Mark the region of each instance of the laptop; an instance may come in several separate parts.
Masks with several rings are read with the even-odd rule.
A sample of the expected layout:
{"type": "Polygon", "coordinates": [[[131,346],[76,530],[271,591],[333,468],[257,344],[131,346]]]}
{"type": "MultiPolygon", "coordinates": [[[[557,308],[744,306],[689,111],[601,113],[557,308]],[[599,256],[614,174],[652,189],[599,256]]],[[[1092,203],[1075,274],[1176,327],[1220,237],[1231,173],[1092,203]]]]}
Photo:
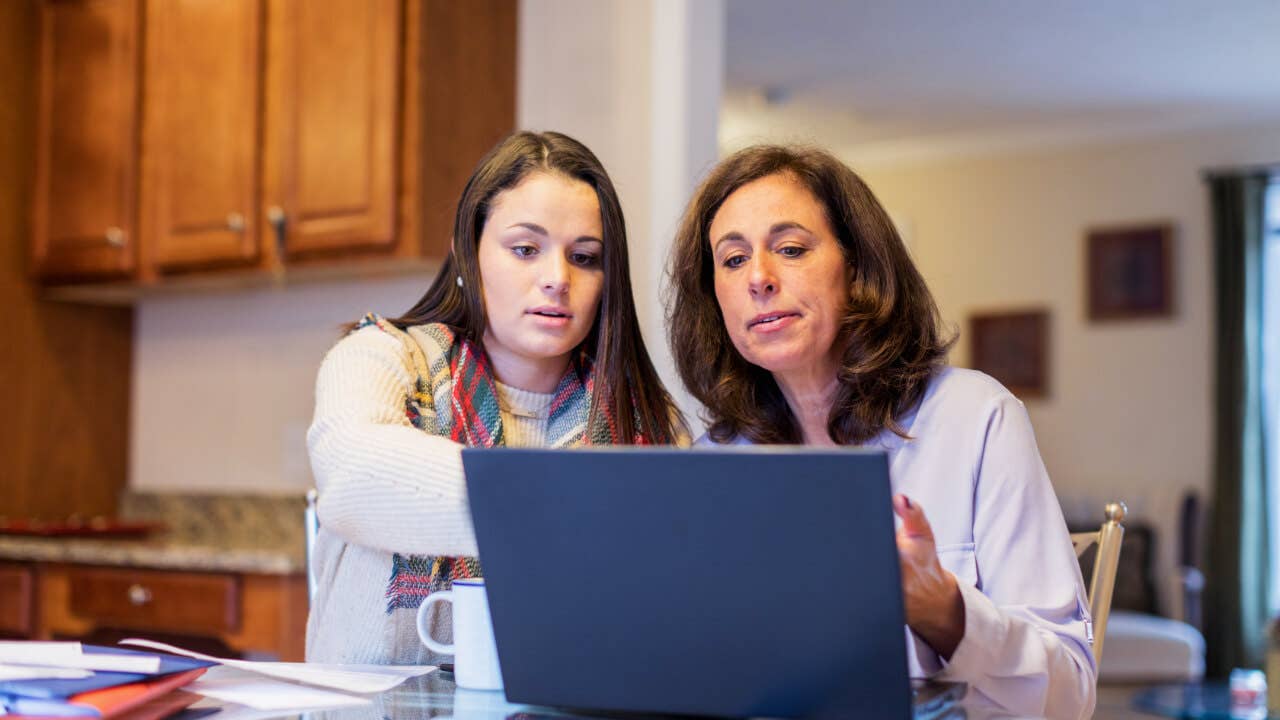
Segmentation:
{"type": "Polygon", "coordinates": [[[595,711],[727,716],[911,718],[913,690],[908,679],[901,586],[886,456],[881,451],[763,447],[684,450],[625,448],[583,450],[467,449],[461,453],[507,699],[512,702],[595,711]]]}

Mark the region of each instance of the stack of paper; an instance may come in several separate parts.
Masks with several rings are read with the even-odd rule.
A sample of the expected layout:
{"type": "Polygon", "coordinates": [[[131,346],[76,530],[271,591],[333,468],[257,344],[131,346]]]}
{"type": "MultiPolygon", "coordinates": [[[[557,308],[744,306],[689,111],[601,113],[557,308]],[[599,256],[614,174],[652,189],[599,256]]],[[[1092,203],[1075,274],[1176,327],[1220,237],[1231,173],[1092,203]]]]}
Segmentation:
{"type": "Polygon", "coordinates": [[[197,697],[188,693],[180,693],[175,690],[192,682],[214,663],[189,658],[165,656],[117,648],[82,646],[78,643],[50,643],[10,641],[0,643],[0,711],[12,716],[115,718],[126,716],[133,718],[162,718],[174,713],[195,701],[197,697]]]}
{"type": "Polygon", "coordinates": [[[259,710],[303,710],[366,704],[370,695],[388,690],[410,678],[433,671],[435,666],[354,666],[275,662],[253,662],[207,656],[162,643],[131,638],[121,643],[161,652],[28,641],[0,642],[0,715],[58,717],[128,718],[163,718],[191,704],[198,695],[259,710]],[[213,665],[226,665],[225,672],[196,680],[213,665]]]}
{"type": "Polygon", "coordinates": [[[191,685],[188,690],[208,697],[258,710],[304,710],[366,704],[372,701],[367,695],[383,692],[399,685],[409,678],[435,671],[436,666],[333,665],[306,663],[246,661],[214,657],[153,641],[131,638],[120,642],[135,647],[143,647],[219,664],[237,672],[221,672],[191,685]]]}

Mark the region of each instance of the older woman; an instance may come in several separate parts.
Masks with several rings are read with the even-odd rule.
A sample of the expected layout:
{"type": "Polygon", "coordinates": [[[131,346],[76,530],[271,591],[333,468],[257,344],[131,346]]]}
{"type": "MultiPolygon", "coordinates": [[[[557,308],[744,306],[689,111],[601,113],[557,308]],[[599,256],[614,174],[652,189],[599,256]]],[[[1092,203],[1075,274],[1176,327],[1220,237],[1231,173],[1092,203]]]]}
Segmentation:
{"type": "Polygon", "coordinates": [[[976,698],[1021,716],[1089,717],[1094,707],[1096,672],[1084,586],[1064,522],[1023,405],[998,382],[981,373],[944,365],[952,340],[944,337],[936,305],[884,210],[861,179],[831,155],[815,149],[759,145],[739,152],[716,166],[692,198],[676,238],[672,269],[674,294],[669,310],[670,339],[683,381],[706,409],[710,429],[700,443],[842,445],[883,448],[888,454],[893,485],[912,675],[968,682],[976,698]]]}

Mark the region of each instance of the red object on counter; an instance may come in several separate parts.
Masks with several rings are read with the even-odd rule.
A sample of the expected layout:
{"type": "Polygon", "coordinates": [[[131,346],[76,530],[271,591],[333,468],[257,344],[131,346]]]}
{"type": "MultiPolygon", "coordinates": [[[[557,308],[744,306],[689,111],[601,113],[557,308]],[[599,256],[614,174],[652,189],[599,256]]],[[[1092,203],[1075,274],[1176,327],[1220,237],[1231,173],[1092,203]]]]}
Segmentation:
{"type": "Polygon", "coordinates": [[[163,523],[148,521],[125,521],[103,517],[96,517],[86,520],[76,517],[63,520],[52,521],[24,518],[9,519],[0,517],[0,535],[10,535],[44,537],[137,538],[146,536],[165,528],[163,523]]]}

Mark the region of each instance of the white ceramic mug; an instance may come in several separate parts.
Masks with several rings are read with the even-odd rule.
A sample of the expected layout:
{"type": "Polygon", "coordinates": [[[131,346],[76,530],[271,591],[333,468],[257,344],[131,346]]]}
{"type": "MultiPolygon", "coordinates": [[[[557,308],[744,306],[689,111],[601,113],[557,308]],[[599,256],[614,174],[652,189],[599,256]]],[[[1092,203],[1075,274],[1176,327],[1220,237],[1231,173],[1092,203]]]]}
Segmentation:
{"type": "Polygon", "coordinates": [[[432,593],[420,606],[417,617],[417,631],[423,643],[434,652],[454,656],[454,675],[457,687],[479,690],[502,690],[503,684],[483,578],[466,578],[453,580],[451,590],[432,593]],[[453,644],[442,644],[430,635],[430,609],[434,604],[446,601],[452,602],[453,644]]]}

